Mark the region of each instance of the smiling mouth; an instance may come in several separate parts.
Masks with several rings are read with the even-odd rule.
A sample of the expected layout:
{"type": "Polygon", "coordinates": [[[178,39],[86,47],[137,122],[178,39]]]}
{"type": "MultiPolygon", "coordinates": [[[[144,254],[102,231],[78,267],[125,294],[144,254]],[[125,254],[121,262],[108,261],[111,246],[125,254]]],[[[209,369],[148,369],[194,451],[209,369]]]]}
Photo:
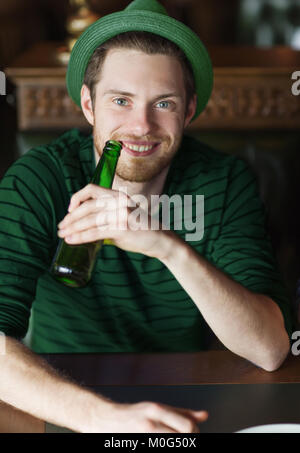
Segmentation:
{"type": "Polygon", "coordinates": [[[123,150],[132,155],[137,156],[143,156],[151,154],[156,151],[160,143],[156,143],[146,144],[147,143],[136,144],[124,142],[122,142],[123,146],[123,150]]]}

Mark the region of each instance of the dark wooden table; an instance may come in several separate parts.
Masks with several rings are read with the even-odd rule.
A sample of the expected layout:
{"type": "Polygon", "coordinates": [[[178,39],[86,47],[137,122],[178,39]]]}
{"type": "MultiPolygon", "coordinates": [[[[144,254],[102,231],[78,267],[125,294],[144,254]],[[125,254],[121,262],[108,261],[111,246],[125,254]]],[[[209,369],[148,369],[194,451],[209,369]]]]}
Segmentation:
{"type": "MultiPolygon", "coordinates": [[[[289,356],[279,370],[271,373],[261,370],[245,360],[227,351],[210,351],[197,353],[145,354],[56,354],[44,356],[55,368],[62,370],[74,379],[100,393],[119,401],[134,402],[144,400],[154,400],[183,407],[208,410],[210,414],[209,420],[201,426],[201,432],[231,432],[249,426],[272,423],[300,423],[300,357],[289,356]]],[[[2,403],[0,407],[0,432],[51,432],[49,425],[2,403]]]]}

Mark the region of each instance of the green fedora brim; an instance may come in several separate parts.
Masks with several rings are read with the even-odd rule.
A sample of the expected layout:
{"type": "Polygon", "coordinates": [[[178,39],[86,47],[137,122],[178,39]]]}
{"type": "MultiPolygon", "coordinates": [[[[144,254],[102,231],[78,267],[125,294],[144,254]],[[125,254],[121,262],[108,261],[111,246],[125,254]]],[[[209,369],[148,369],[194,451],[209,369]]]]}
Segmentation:
{"type": "Polygon", "coordinates": [[[77,40],[72,50],[69,62],[66,78],[67,87],[69,95],[78,106],[81,107],[80,93],[88,63],[95,49],[109,39],[119,34],[130,31],[142,31],[154,33],[168,39],[176,44],[184,52],[192,67],[194,75],[197,98],[197,107],[193,120],[203,111],[211,95],[213,84],[213,71],[211,61],[206,48],[196,34],[189,28],[175,19],[164,14],[145,10],[125,10],[123,11],[110,14],[101,18],[87,28],[77,40]]]}

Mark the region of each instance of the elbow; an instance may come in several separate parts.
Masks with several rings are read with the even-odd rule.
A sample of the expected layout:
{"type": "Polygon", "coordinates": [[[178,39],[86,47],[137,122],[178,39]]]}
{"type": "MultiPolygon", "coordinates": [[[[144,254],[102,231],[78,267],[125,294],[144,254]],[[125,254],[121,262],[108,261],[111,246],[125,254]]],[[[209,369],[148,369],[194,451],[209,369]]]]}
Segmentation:
{"type": "Polygon", "coordinates": [[[274,346],[273,350],[269,351],[265,354],[264,358],[259,366],[264,370],[268,372],[273,372],[279,369],[286,359],[290,351],[290,344],[289,339],[287,333],[284,338],[280,345],[274,346]]]}
{"type": "Polygon", "coordinates": [[[269,372],[273,372],[279,369],[285,360],[286,356],[285,355],[282,359],[278,360],[271,361],[267,362],[260,367],[265,371],[269,372]]]}

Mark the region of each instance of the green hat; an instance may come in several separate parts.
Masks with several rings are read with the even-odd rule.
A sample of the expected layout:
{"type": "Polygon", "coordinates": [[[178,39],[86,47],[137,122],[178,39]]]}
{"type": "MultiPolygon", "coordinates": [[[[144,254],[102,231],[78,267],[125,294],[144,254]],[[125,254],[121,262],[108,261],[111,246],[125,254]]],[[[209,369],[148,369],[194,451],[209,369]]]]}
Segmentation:
{"type": "Polygon", "coordinates": [[[195,33],[188,27],[182,23],[167,15],[165,8],[155,0],[134,0],[122,11],[110,14],[101,18],[88,27],[81,35],[76,42],[72,50],[69,62],[66,80],[68,92],[70,96],[77,105],[81,108],[80,94],[86,69],[89,61],[96,48],[103,43],[113,37],[119,34],[130,31],[141,31],[150,32],[161,36],[175,43],[184,52],[192,67],[194,75],[197,96],[198,96],[197,108],[194,117],[195,118],[203,111],[210,97],[213,84],[213,73],[211,61],[206,49],[201,41],[195,33]]]}

